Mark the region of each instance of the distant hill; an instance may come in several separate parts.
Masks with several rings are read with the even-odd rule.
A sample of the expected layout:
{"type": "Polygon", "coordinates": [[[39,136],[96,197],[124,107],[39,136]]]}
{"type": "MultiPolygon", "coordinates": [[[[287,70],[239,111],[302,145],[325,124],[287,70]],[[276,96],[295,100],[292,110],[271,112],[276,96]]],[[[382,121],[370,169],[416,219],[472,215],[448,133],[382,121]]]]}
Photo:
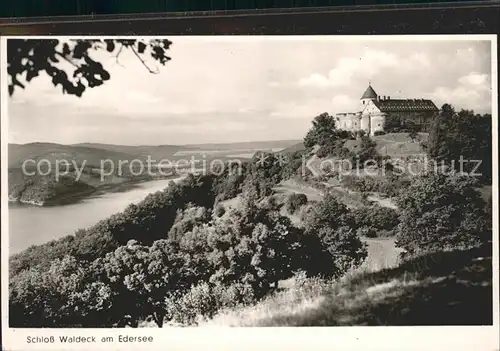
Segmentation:
{"type": "Polygon", "coordinates": [[[75,146],[50,143],[31,143],[29,144],[9,144],[8,148],[9,168],[17,168],[21,166],[25,160],[32,159],[36,161],[47,159],[53,164],[58,160],[66,160],[71,162],[73,160],[80,165],[86,159],[86,165],[91,166],[99,166],[102,160],[110,159],[115,162],[119,160],[132,160],[139,157],[137,154],[95,148],[82,146],[75,146]]]}
{"type": "Polygon", "coordinates": [[[170,159],[174,156],[176,152],[187,149],[189,148],[185,146],[167,145],[144,145],[134,146],[122,145],[118,145],[95,143],[82,143],[71,145],[77,147],[85,147],[110,151],[115,152],[131,154],[136,156],[136,158],[145,159],[150,155],[152,160],[170,159]]]}
{"type": "MultiPolygon", "coordinates": [[[[149,158],[154,161],[168,160],[174,162],[179,159],[202,161],[220,160],[224,162],[239,159],[243,161],[247,160],[257,151],[275,151],[294,145],[298,141],[270,141],[266,142],[248,142],[224,144],[205,144],[177,146],[173,145],[144,145],[134,146],[93,143],[85,143],[66,145],[54,143],[38,142],[26,144],[8,144],[8,161],[9,175],[8,179],[10,200],[42,205],[52,203],[60,203],[104,189],[110,190],[131,183],[151,179],[159,175],[151,175],[147,173],[140,173],[140,164],[134,164],[135,171],[130,170],[131,160],[141,160],[144,166],[149,158]],[[83,173],[77,179],[77,174],[72,167],[62,183],[54,179],[56,161],[67,160],[73,167],[75,162],[79,169],[84,164],[83,173]],[[40,164],[42,169],[41,173],[36,171],[36,161],[48,160],[51,165],[51,174],[46,174],[48,167],[47,163],[40,164]],[[113,167],[114,173],[101,178],[101,161],[112,160],[103,164],[108,171],[113,167]],[[27,164],[27,169],[34,175],[24,174],[21,168],[25,160],[34,160],[35,162],[27,164]],[[120,161],[129,161],[120,165],[120,161]]],[[[178,167],[186,167],[188,171],[191,164],[182,164],[186,166],[174,165],[178,167]]],[[[201,167],[202,163],[195,163],[193,167],[201,167]]],[[[62,164],[62,171],[66,171],[66,165],[62,164]]]]}
{"type": "Polygon", "coordinates": [[[300,141],[280,151],[282,153],[291,153],[304,150],[306,149],[302,141],[300,141]]]}
{"type": "MultiPolygon", "coordinates": [[[[155,178],[146,173],[131,173],[130,166],[131,161],[137,159],[144,161],[148,157],[146,151],[139,148],[99,144],[105,148],[96,148],[97,144],[64,145],[53,143],[32,143],[23,145],[15,144],[8,144],[8,185],[10,201],[19,201],[25,203],[40,205],[71,203],[83,197],[104,189],[112,190],[124,187],[135,182],[155,178]],[[37,172],[35,163],[29,163],[25,166],[30,173],[25,174],[20,168],[25,160],[32,160],[36,161],[47,160],[51,163],[50,170],[47,163],[40,163],[41,171],[37,172]],[[70,171],[63,177],[55,178],[56,161],[67,160],[70,164],[69,170],[65,164],[60,164],[62,172],[70,171]],[[114,170],[113,174],[107,173],[105,177],[101,179],[101,161],[112,160],[102,164],[108,170],[114,170]],[[73,168],[75,162],[79,169],[84,165],[83,173],[77,179],[77,174],[73,168]],[[120,161],[128,161],[128,163],[123,163],[120,167],[120,161]],[[141,155],[142,150],[146,155],[141,155]]],[[[169,151],[170,156],[173,151],[169,151]]]]}
{"type": "Polygon", "coordinates": [[[264,141],[246,142],[224,143],[218,143],[196,144],[184,145],[185,148],[193,149],[208,150],[228,150],[251,149],[260,150],[262,149],[287,148],[299,142],[299,140],[280,140],[278,141],[264,141]]]}
{"type": "Polygon", "coordinates": [[[194,156],[208,155],[207,160],[216,157],[223,160],[235,158],[234,154],[248,153],[252,154],[257,151],[275,151],[295,146],[299,141],[295,140],[285,140],[281,141],[269,141],[204,144],[180,145],[141,145],[135,146],[94,143],[83,143],[68,145],[40,142],[25,144],[9,144],[8,152],[9,158],[9,168],[19,168],[25,160],[32,159],[36,161],[47,158],[53,165],[56,160],[74,160],[80,165],[85,160],[87,166],[99,166],[102,160],[112,160],[116,163],[120,160],[126,160],[130,161],[136,159],[145,160],[150,156],[152,160],[174,160],[194,156]]]}

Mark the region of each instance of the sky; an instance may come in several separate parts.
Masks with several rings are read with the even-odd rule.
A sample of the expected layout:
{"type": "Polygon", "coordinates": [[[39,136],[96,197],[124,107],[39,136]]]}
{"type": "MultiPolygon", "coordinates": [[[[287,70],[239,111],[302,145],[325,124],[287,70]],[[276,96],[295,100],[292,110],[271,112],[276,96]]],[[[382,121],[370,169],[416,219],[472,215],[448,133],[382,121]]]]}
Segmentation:
{"type": "Polygon", "coordinates": [[[431,98],[438,107],[449,102],[458,109],[471,109],[478,113],[491,113],[492,106],[491,73],[491,45],[489,41],[467,40],[417,40],[410,37],[406,40],[368,40],[320,37],[271,38],[267,37],[168,37],[173,43],[168,53],[171,59],[164,67],[151,60],[145,60],[150,67],[158,67],[159,74],[150,74],[131,51],[123,51],[117,60],[110,53],[98,51],[92,54],[110,73],[111,79],[102,86],[86,90],[81,98],[63,94],[60,87],[54,88],[47,75],[43,74],[28,84],[25,90],[17,90],[8,102],[9,143],[52,142],[67,144],[86,142],[132,145],[189,144],[301,139],[310,127],[313,118],[322,113],[352,112],[358,109],[360,98],[370,81],[377,94],[397,98],[431,98]]]}

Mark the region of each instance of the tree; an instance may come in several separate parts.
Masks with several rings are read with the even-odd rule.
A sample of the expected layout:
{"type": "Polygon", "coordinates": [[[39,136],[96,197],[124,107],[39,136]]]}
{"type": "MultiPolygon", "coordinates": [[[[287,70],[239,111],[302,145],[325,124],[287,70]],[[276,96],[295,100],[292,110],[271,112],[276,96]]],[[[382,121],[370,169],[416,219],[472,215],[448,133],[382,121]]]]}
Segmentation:
{"type": "Polygon", "coordinates": [[[415,178],[405,191],[400,193],[397,202],[400,209],[399,224],[396,235],[397,245],[412,253],[426,251],[435,251],[479,246],[483,243],[491,239],[491,231],[488,227],[488,222],[484,210],[485,204],[475,187],[477,183],[475,178],[454,173],[447,175],[440,173],[426,173],[415,178]]]}
{"type": "Polygon", "coordinates": [[[367,136],[363,136],[361,139],[361,143],[358,150],[355,151],[353,158],[354,163],[359,161],[359,167],[364,168],[365,162],[369,161],[373,161],[378,165],[380,165],[382,158],[378,152],[376,147],[377,145],[371,138],[367,136]]]}
{"type": "Polygon", "coordinates": [[[426,150],[429,156],[436,159],[441,159],[442,157],[446,157],[449,151],[446,146],[445,141],[447,130],[449,130],[451,121],[456,114],[453,106],[448,104],[444,104],[441,109],[439,114],[433,121],[430,127],[429,135],[428,140],[426,144],[426,150]]]}
{"type": "Polygon", "coordinates": [[[408,135],[410,139],[411,139],[413,143],[414,142],[416,141],[419,135],[417,131],[415,130],[417,129],[412,129],[409,133],[408,135]]]}
{"type": "Polygon", "coordinates": [[[390,114],[385,118],[384,122],[383,129],[384,130],[389,133],[393,132],[397,132],[400,130],[401,126],[401,121],[399,116],[395,114],[390,114]]]}
{"type": "Polygon", "coordinates": [[[332,262],[333,276],[340,276],[345,273],[348,268],[359,265],[364,260],[367,255],[367,251],[365,246],[360,240],[353,230],[356,224],[352,214],[346,206],[338,201],[333,195],[328,193],[321,201],[310,207],[308,213],[305,214],[304,223],[305,233],[317,236],[320,240],[323,247],[329,252],[332,262]]]}
{"type": "Polygon", "coordinates": [[[305,194],[299,193],[295,193],[291,194],[287,197],[285,205],[288,212],[293,214],[294,213],[302,206],[306,204],[307,204],[308,200],[307,196],[305,194]]]}
{"type": "Polygon", "coordinates": [[[307,148],[312,147],[318,144],[318,145],[322,146],[331,143],[339,138],[339,132],[336,127],[336,123],[334,117],[325,112],[318,116],[314,118],[312,128],[308,132],[304,140],[304,144],[307,148]]]}
{"type": "Polygon", "coordinates": [[[122,213],[118,213],[97,223],[93,226],[84,230],[80,230],[77,236],[70,236],[41,245],[32,247],[10,258],[9,270],[12,276],[24,269],[38,265],[48,268],[54,259],[63,257],[67,254],[71,254],[79,260],[90,262],[115,250],[120,246],[124,245],[130,240],[137,240],[144,245],[151,245],[154,241],[166,238],[168,232],[174,223],[178,212],[190,204],[201,207],[212,208],[215,202],[214,185],[214,175],[200,175],[196,176],[190,175],[180,182],[174,183],[162,191],[150,194],[138,204],[129,205],[122,213]]]}
{"type": "Polygon", "coordinates": [[[211,218],[211,212],[204,207],[200,207],[188,205],[186,209],[179,211],[174,223],[170,229],[168,233],[168,237],[175,240],[181,236],[185,233],[191,230],[196,226],[208,222],[211,218]]]}
{"type": "Polygon", "coordinates": [[[7,70],[11,81],[8,86],[9,94],[13,95],[16,87],[23,88],[43,71],[50,76],[55,87],[61,84],[63,93],[81,97],[86,89],[99,86],[112,77],[101,63],[92,58],[92,53],[97,51],[104,50],[113,55],[118,59],[123,50],[131,50],[150,73],[157,73],[157,68],[150,68],[144,59],[147,54],[161,65],[165,65],[171,58],[165,55],[171,44],[167,39],[160,40],[156,39],[147,40],[127,39],[78,39],[63,41],[56,39],[8,39],[7,44],[7,70]],[[67,69],[60,67],[61,60],[71,67],[67,69]],[[21,81],[25,76],[25,82],[21,81]]]}
{"type": "Polygon", "coordinates": [[[92,266],[96,273],[95,278],[100,281],[104,282],[111,288],[113,305],[105,312],[108,319],[112,319],[113,324],[123,325],[127,324],[133,327],[137,327],[139,321],[149,317],[153,318],[158,327],[162,327],[167,313],[166,299],[182,295],[193,284],[207,277],[203,271],[203,265],[191,266],[184,253],[180,251],[179,246],[175,241],[161,239],[155,242],[149,247],[141,245],[136,241],[132,240],[125,245],[108,254],[102,259],[95,260],[92,266]]]}
{"type": "Polygon", "coordinates": [[[339,202],[335,196],[329,193],[327,193],[320,202],[309,208],[309,210],[304,219],[304,228],[309,232],[318,232],[321,227],[328,227],[336,229],[342,226],[348,226],[353,227],[354,223],[352,220],[351,214],[348,209],[343,203],[339,202]]]}
{"type": "Polygon", "coordinates": [[[64,258],[54,260],[48,270],[43,270],[38,267],[34,267],[24,271],[14,277],[10,280],[9,311],[10,325],[14,327],[98,327],[106,325],[105,316],[101,313],[113,305],[111,289],[105,283],[92,279],[88,271],[73,256],[65,256],[64,258]]]}
{"type": "Polygon", "coordinates": [[[462,110],[457,113],[450,104],[444,104],[437,118],[432,123],[426,148],[427,155],[432,158],[449,166],[453,169],[469,173],[476,172],[481,183],[490,183],[492,176],[492,124],[491,115],[487,114],[483,115],[474,114],[474,111],[462,110]],[[461,158],[467,162],[460,163],[461,158]],[[474,169],[479,162],[478,170],[474,169]]]}
{"type": "Polygon", "coordinates": [[[332,273],[333,265],[327,263],[332,261],[331,256],[324,247],[316,234],[304,233],[302,229],[295,227],[287,217],[280,215],[278,211],[271,210],[264,204],[260,206],[250,201],[242,202],[241,208],[228,210],[223,216],[214,219],[212,223],[196,227],[190,232],[182,236],[180,243],[182,249],[192,261],[191,267],[200,267],[201,273],[210,275],[208,279],[203,279],[212,284],[217,284],[228,287],[234,284],[238,284],[251,290],[253,295],[256,299],[261,298],[277,287],[278,281],[291,278],[296,270],[303,270],[312,275],[322,274],[326,275],[332,273]]]}
{"type": "Polygon", "coordinates": [[[334,268],[336,272],[335,276],[341,276],[345,274],[345,272],[351,268],[359,266],[367,256],[366,244],[361,241],[356,233],[352,228],[345,226],[340,227],[337,229],[325,226],[319,230],[318,235],[333,258],[334,268]]]}
{"type": "Polygon", "coordinates": [[[394,209],[377,205],[372,205],[368,206],[363,206],[352,210],[352,214],[354,219],[356,223],[356,227],[359,228],[366,227],[373,228],[376,230],[391,230],[395,228],[399,223],[399,219],[398,212],[394,209]]]}

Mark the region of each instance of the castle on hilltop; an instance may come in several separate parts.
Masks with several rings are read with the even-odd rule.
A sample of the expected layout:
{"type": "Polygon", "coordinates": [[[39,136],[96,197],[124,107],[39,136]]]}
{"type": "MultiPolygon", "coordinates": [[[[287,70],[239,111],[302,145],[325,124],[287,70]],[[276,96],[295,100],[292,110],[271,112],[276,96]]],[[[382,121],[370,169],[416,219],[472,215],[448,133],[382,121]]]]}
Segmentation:
{"type": "Polygon", "coordinates": [[[438,114],[439,110],[431,100],[423,99],[391,99],[390,96],[379,96],[370,84],[360,99],[360,106],[357,112],[352,112],[336,113],[336,119],[339,129],[355,132],[359,131],[363,131],[369,135],[373,135],[378,132],[388,132],[385,127],[386,121],[390,121],[392,126],[404,126],[411,122],[420,131],[427,131],[431,122],[438,114]]]}

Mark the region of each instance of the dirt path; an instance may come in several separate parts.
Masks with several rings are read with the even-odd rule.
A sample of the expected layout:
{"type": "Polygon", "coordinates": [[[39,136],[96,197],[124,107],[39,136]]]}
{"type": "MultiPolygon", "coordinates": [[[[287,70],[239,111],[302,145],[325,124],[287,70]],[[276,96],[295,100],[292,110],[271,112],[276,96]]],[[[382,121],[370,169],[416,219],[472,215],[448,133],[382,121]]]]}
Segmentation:
{"type": "Polygon", "coordinates": [[[322,191],[311,186],[301,184],[294,180],[290,179],[281,183],[274,188],[278,193],[283,193],[287,194],[296,193],[302,193],[307,196],[309,201],[319,201],[323,198],[324,194],[322,191]]]}
{"type": "Polygon", "coordinates": [[[391,199],[387,198],[381,198],[377,196],[373,195],[369,195],[367,198],[368,200],[372,202],[376,202],[379,206],[384,207],[393,208],[391,209],[395,209],[399,208],[397,206],[391,199]]]}

